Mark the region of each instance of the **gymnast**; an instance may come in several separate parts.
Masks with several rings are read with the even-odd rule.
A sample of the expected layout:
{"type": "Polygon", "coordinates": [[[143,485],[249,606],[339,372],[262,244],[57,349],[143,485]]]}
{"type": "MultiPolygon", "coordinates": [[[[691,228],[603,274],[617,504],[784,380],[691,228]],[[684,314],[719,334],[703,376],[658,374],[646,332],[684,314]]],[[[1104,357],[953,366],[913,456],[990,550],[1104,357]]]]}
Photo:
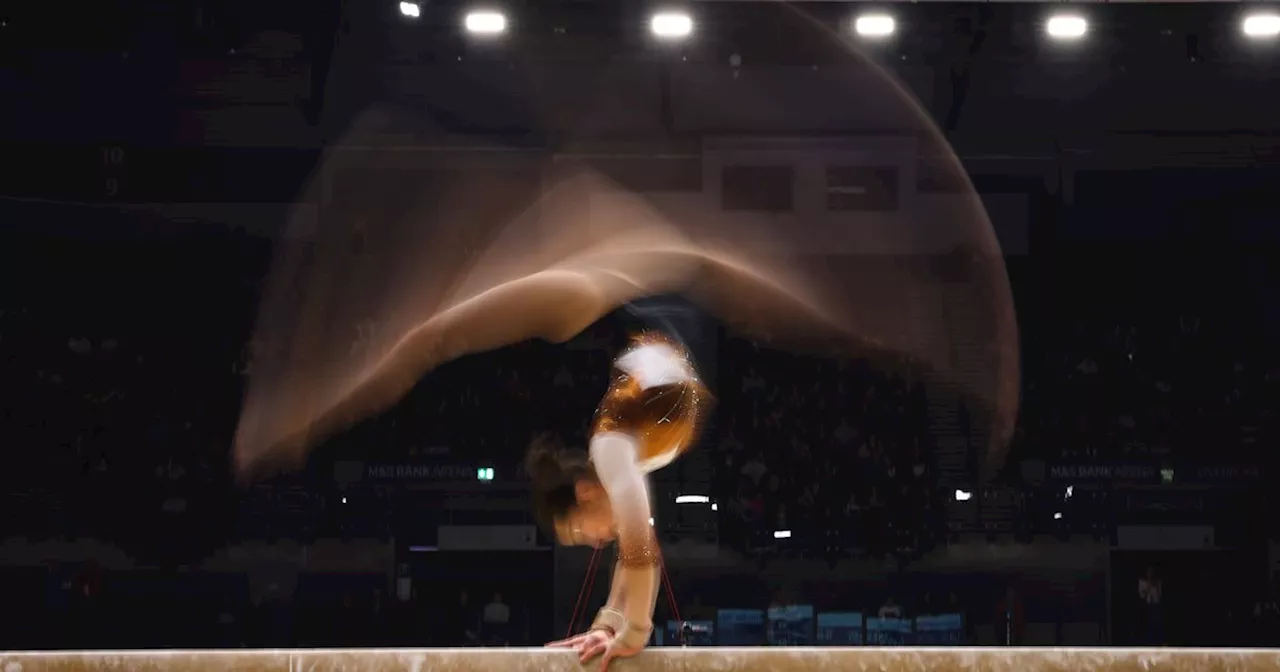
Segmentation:
{"type": "Polygon", "coordinates": [[[640,335],[615,361],[609,387],[597,410],[587,452],[565,450],[542,436],[528,450],[526,466],[533,483],[535,514],[561,544],[598,546],[617,541],[618,558],[607,603],[600,611],[587,632],[548,646],[575,650],[584,664],[599,655],[603,670],[613,658],[634,656],[646,646],[653,628],[652,618],[659,582],[660,551],[652,527],[646,475],[669,464],[694,443],[710,398],[686,350],[674,341],[654,331],[640,335]]]}

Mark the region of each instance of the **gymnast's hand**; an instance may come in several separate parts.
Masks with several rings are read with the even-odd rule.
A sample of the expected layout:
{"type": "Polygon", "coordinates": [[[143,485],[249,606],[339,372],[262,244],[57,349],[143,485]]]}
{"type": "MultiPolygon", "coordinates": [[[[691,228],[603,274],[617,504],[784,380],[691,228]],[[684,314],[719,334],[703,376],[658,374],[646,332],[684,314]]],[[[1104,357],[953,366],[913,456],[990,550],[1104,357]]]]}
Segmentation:
{"type": "MultiPolygon", "coordinates": [[[[615,636],[610,639],[608,644],[604,650],[599,669],[601,672],[605,672],[612,661],[618,658],[629,658],[637,655],[645,648],[644,644],[636,645],[623,642],[622,636],[615,636]]],[[[590,658],[583,658],[581,662],[585,663],[590,658]]]]}
{"type": "Polygon", "coordinates": [[[585,665],[588,661],[606,652],[613,637],[607,630],[593,630],[566,639],[547,644],[547,648],[558,648],[571,649],[579,654],[580,662],[585,665]]]}

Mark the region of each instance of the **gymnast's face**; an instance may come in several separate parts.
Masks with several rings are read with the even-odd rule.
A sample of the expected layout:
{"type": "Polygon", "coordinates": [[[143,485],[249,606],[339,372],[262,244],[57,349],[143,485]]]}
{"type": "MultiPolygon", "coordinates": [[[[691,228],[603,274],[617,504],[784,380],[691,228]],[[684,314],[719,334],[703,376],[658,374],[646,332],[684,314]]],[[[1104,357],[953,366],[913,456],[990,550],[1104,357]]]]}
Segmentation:
{"type": "Polygon", "coordinates": [[[576,545],[599,546],[613,541],[616,536],[616,531],[611,504],[605,491],[597,482],[583,480],[576,483],[575,490],[577,504],[565,515],[556,521],[556,529],[559,542],[564,545],[576,545]]]}

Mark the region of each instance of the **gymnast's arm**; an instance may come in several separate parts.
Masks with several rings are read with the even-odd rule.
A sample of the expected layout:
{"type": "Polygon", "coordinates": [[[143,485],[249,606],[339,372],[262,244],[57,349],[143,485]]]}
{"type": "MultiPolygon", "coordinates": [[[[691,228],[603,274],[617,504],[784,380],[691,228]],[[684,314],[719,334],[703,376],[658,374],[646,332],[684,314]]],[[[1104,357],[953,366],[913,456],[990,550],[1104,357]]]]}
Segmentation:
{"type": "Polygon", "coordinates": [[[625,597],[623,582],[624,571],[620,561],[615,561],[611,583],[611,587],[608,599],[605,608],[614,610],[620,613],[625,609],[625,597]]]}
{"type": "Polygon", "coordinates": [[[625,596],[623,582],[623,574],[621,566],[615,562],[611,580],[611,585],[609,595],[604,607],[600,609],[595,619],[592,623],[589,631],[605,631],[611,636],[615,635],[625,629],[626,619],[624,614],[625,596]]]}
{"type": "Polygon", "coordinates": [[[607,431],[592,438],[590,452],[598,476],[609,497],[618,533],[618,557],[609,604],[616,605],[625,620],[624,628],[616,633],[617,641],[630,648],[643,648],[652,629],[652,620],[658,581],[659,550],[650,522],[650,505],[645,478],[638,465],[636,441],[625,434],[607,431]]]}
{"type": "MultiPolygon", "coordinates": [[[[614,634],[622,631],[625,626],[626,619],[624,614],[626,601],[626,588],[624,584],[624,568],[619,560],[614,565],[609,596],[604,607],[593,624],[592,630],[602,629],[614,634]]],[[[656,596],[660,586],[655,580],[653,588],[653,594],[650,599],[650,604],[656,604],[656,596]]]]}

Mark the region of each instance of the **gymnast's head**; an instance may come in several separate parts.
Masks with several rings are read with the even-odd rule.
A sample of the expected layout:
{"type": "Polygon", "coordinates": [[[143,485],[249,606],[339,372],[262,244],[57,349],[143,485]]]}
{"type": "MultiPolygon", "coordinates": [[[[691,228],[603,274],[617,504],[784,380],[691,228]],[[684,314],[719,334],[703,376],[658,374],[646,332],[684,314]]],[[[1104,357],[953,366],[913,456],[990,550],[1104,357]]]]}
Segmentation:
{"type": "Polygon", "coordinates": [[[535,517],[543,529],[553,532],[559,544],[597,546],[612,541],[616,535],[611,504],[585,451],[576,451],[565,447],[548,433],[533,439],[524,462],[531,481],[535,517]]]}

